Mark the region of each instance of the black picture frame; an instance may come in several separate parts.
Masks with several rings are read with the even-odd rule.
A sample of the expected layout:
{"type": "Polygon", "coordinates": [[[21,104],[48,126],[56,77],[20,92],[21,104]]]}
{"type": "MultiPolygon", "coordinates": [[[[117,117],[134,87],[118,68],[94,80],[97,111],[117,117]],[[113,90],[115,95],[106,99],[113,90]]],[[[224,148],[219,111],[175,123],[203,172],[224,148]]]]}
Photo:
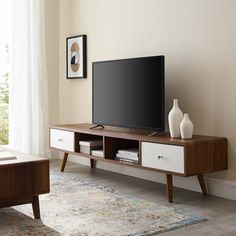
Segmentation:
{"type": "Polygon", "coordinates": [[[87,36],[85,35],[76,35],[78,36],[67,37],[66,40],[66,75],[67,79],[83,79],[87,78],[87,36]]]}

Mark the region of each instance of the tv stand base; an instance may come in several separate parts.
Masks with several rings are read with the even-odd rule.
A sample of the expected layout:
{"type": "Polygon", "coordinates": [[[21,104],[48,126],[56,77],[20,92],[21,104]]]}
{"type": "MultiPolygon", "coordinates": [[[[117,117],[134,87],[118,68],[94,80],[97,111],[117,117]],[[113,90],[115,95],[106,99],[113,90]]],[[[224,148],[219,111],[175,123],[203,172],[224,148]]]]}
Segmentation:
{"type": "Polygon", "coordinates": [[[214,137],[198,135],[194,135],[191,139],[171,138],[169,134],[161,132],[157,134],[153,133],[149,137],[147,131],[126,130],[122,129],[120,130],[107,127],[103,128],[103,125],[83,124],[69,124],[65,125],[59,125],[50,127],[50,147],[59,151],[63,151],[64,155],[61,167],[62,173],[65,168],[69,154],[85,157],[90,159],[90,164],[91,168],[96,168],[96,162],[100,161],[123,166],[128,166],[131,168],[143,169],[151,171],[163,173],[166,179],[166,184],[167,198],[169,202],[173,202],[173,176],[177,175],[183,177],[196,176],[200,185],[203,195],[207,195],[207,190],[204,179],[203,174],[211,173],[217,171],[226,170],[228,165],[227,146],[227,139],[223,137],[214,137]],[[92,140],[100,140],[101,146],[98,150],[103,150],[102,155],[98,151],[99,155],[92,154],[92,149],[88,152],[81,148],[80,141],[89,141],[92,140]],[[138,162],[128,162],[117,159],[116,156],[120,150],[137,150],[138,154],[138,162]]]}
{"type": "Polygon", "coordinates": [[[105,127],[102,125],[95,125],[89,128],[91,129],[100,128],[104,129],[105,127]]]}

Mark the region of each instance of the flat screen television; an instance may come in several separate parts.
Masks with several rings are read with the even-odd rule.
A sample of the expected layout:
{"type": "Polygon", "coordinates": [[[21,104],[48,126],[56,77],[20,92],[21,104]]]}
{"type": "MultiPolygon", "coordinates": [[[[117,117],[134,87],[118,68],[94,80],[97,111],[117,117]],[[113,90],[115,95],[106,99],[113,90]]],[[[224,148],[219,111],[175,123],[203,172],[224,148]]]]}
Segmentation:
{"type": "Polygon", "coordinates": [[[165,101],[164,65],[164,56],[152,56],[148,57],[96,62],[92,62],[93,81],[92,100],[92,120],[94,125],[104,125],[140,129],[148,129],[158,131],[164,131],[164,115],[165,111],[164,107],[165,101]]]}

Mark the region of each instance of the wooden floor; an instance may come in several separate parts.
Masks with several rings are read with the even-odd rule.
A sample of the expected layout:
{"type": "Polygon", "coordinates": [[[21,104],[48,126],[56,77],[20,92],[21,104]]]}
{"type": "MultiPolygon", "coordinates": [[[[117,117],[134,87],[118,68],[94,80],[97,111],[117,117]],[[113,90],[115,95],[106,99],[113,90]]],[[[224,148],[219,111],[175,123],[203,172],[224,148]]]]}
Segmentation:
{"type": "MultiPolygon", "coordinates": [[[[208,221],[161,234],[164,236],[181,236],[185,235],[192,236],[212,235],[217,236],[236,236],[236,201],[227,200],[225,199],[208,195],[204,197],[202,194],[177,188],[174,188],[174,203],[171,204],[167,202],[166,195],[166,189],[165,185],[152,182],[115,173],[98,169],[92,169],[89,167],[69,162],[68,161],[65,170],[69,174],[78,176],[83,180],[112,187],[116,190],[140,197],[140,198],[173,207],[177,209],[185,210],[197,215],[202,216],[208,219],[208,221]]],[[[51,162],[51,168],[60,172],[61,161],[56,160],[51,162]]]]}

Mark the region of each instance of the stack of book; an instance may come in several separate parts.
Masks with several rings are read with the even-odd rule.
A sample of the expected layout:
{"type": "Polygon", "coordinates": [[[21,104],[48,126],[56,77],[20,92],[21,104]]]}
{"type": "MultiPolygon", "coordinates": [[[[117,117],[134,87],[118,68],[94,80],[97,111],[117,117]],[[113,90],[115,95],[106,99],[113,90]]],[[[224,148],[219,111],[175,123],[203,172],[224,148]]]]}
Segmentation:
{"type": "Polygon", "coordinates": [[[80,141],[79,143],[80,149],[80,153],[89,154],[89,155],[92,154],[92,150],[98,149],[102,149],[103,141],[104,140],[87,140],[85,141],[80,141]]]}
{"type": "Polygon", "coordinates": [[[104,154],[102,149],[98,150],[92,150],[91,153],[92,155],[97,156],[104,157],[104,154]]]}
{"type": "Polygon", "coordinates": [[[138,149],[122,149],[118,150],[118,151],[116,155],[115,160],[119,160],[119,161],[131,163],[136,164],[140,163],[139,162],[139,160],[138,149]]]}

